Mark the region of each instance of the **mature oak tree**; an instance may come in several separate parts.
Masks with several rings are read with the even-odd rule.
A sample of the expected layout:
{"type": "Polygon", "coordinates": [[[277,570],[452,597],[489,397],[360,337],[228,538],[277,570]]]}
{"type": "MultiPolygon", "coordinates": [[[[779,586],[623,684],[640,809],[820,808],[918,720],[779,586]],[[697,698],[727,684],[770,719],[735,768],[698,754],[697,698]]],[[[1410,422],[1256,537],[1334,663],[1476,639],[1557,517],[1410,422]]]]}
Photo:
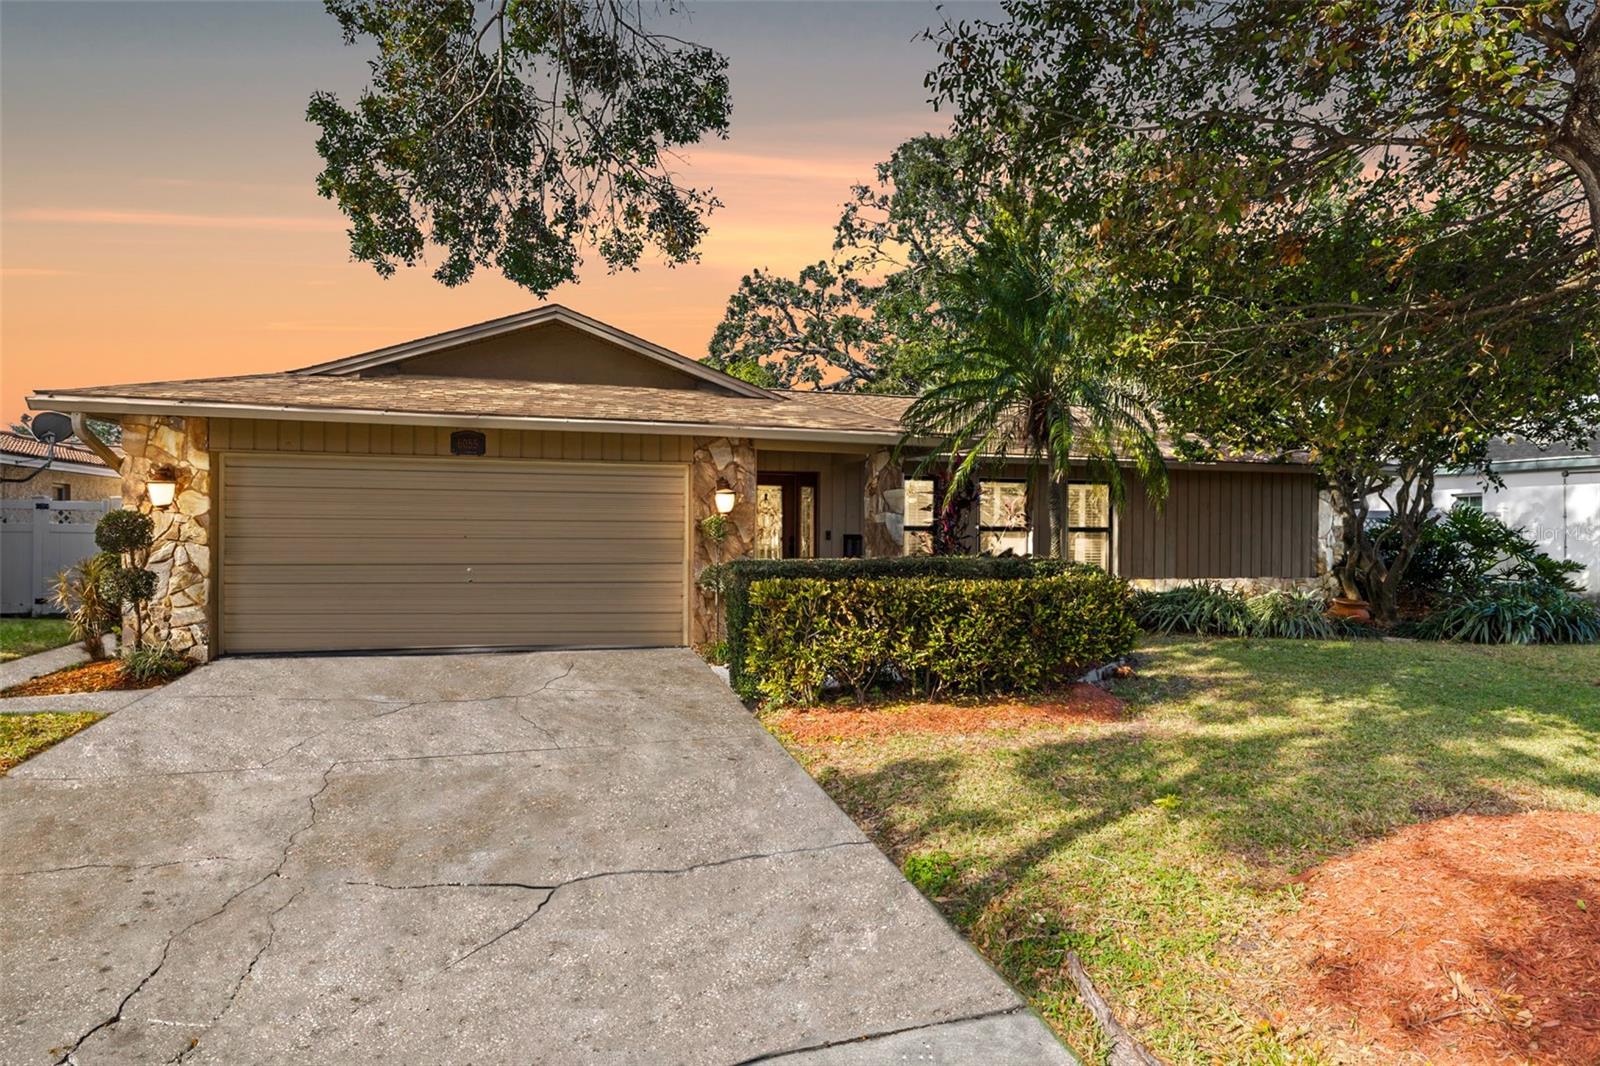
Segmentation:
{"type": "Polygon", "coordinates": [[[575,277],[585,248],[593,246],[612,269],[634,267],[648,246],[673,263],[694,259],[715,197],[678,183],[669,154],[708,135],[726,135],[730,103],[724,57],[666,33],[640,0],[324,0],[349,45],[369,38],[377,53],[369,62],[371,82],[350,107],[326,91],[313,95],[306,114],[322,131],[316,147],[325,165],[316,183],[322,196],[335,200],[348,219],[352,254],[387,276],[422,259],[431,243],[444,251],[433,276],[447,285],[461,284],[484,266],[541,295],[575,277]]]}
{"type": "MultiPolygon", "coordinates": [[[[1592,408],[1600,389],[1594,346],[1600,206],[1600,25],[1592,0],[1306,0],[1012,0],[1007,20],[951,23],[932,33],[945,58],[928,80],[936,101],[956,107],[955,134],[989,172],[1048,188],[1063,204],[1062,223],[1092,236],[1103,268],[1120,281],[1134,318],[1140,367],[1162,388],[1164,412],[1175,430],[1220,445],[1309,450],[1317,459],[1344,517],[1346,589],[1387,600],[1393,581],[1365,536],[1366,490],[1394,479],[1396,504],[1412,516],[1426,510],[1432,463],[1480,463],[1491,434],[1566,435],[1592,408]]],[[[1402,520],[1393,527],[1409,542],[1420,523],[1402,520]]]]}
{"type": "Polygon", "coordinates": [[[833,258],[806,266],[792,279],[758,268],[741,280],[711,341],[710,354],[714,366],[751,358],[770,368],[782,384],[837,391],[915,392],[922,381],[919,370],[941,333],[929,310],[937,303],[936,285],[974,250],[987,201],[965,177],[959,146],[941,137],[923,136],[905,142],[875,170],[874,180],[854,186],[835,230],[833,258]]]}

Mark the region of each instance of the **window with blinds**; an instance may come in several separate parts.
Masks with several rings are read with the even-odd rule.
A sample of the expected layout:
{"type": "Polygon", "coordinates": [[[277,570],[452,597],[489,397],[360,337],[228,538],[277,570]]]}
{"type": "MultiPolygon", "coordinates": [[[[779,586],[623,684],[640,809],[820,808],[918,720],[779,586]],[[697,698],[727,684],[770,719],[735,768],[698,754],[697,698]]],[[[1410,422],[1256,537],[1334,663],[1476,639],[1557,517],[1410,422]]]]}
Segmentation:
{"type": "Polygon", "coordinates": [[[1067,556],[1074,561],[1095,565],[1109,572],[1111,568],[1111,537],[1112,515],[1109,487],[1104,484],[1073,484],[1068,485],[1067,544],[1067,556]]]}
{"type": "Polygon", "coordinates": [[[1028,555],[1031,546],[1027,524],[1027,496],[1026,483],[1021,481],[986,480],[980,486],[979,509],[980,551],[991,554],[1002,554],[1009,550],[1018,555],[1028,555]]]}

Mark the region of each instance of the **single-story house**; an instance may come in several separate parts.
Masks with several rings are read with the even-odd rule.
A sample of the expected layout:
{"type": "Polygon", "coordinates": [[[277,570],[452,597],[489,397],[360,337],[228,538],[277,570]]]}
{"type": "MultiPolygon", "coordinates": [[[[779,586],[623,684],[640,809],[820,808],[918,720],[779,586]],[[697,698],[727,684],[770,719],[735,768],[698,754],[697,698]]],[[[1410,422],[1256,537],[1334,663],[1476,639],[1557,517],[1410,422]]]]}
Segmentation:
{"type": "MultiPolygon", "coordinates": [[[[907,397],[763,389],[557,304],[290,372],[86,388],[37,390],[31,405],[122,422],[123,502],[157,514],[158,625],[163,636],[195,658],[231,653],[474,647],[681,645],[711,633],[710,602],[694,588],[694,575],[709,562],[740,556],[891,556],[926,547],[937,486],[932,478],[906,478],[897,451],[907,397]],[[730,533],[719,546],[702,535],[698,522],[716,511],[718,491],[731,492],[730,533]],[[152,507],[150,484],[174,493],[170,506],[152,507]]],[[[1312,471],[1296,462],[1172,463],[1170,496],[1159,510],[1132,481],[1125,503],[1113,509],[1104,486],[1074,485],[1070,536],[1073,553],[1134,579],[1311,579],[1317,572],[1317,495],[1312,471]]],[[[972,532],[985,550],[1030,548],[1021,468],[996,469],[981,483],[972,532]]]]}
{"type": "Polygon", "coordinates": [[[0,499],[43,499],[57,501],[100,500],[121,496],[121,476],[118,470],[89,448],[73,442],[57,443],[52,454],[45,442],[10,430],[0,430],[0,475],[5,479],[0,485],[0,499]]]}

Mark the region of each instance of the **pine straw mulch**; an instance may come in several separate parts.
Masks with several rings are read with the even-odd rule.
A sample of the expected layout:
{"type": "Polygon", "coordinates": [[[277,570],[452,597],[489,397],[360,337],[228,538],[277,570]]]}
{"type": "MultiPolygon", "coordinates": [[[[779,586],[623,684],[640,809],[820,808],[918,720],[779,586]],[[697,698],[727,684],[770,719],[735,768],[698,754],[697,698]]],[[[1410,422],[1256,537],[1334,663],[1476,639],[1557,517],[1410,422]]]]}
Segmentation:
{"type": "Polygon", "coordinates": [[[0,698],[72,694],[119,690],[132,690],[158,687],[167,683],[171,678],[156,678],[140,681],[128,675],[119,659],[109,659],[95,662],[85,662],[28,680],[0,691],[0,698]]]}
{"type": "Polygon", "coordinates": [[[1323,1025],[1332,1022],[1337,1040],[1381,1061],[1421,1061],[1478,1064],[1518,1062],[1600,1064],[1600,815],[1539,811],[1506,816],[1462,815],[1409,827],[1368,847],[1300,875],[1306,893],[1300,912],[1280,929],[1280,942],[1296,959],[1301,975],[1300,999],[1323,1025]]]}
{"type": "Polygon", "coordinates": [[[1026,700],[997,699],[956,702],[912,702],[857,705],[825,705],[786,711],[776,724],[799,743],[879,737],[903,733],[961,734],[1038,725],[1115,721],[1124,718],[1125,702],[1095,685],[1080,683],[1026,700]]]}

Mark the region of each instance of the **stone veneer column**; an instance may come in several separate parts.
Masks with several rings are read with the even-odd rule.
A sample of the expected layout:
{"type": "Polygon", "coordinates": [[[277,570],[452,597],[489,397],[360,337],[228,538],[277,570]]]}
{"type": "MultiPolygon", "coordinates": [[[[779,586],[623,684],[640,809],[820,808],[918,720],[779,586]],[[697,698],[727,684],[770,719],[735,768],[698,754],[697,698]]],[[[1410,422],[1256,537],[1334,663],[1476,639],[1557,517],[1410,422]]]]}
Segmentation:
{"type": "MultiPolygon", "coordinates": [[[[695,580],[706,566],[750,555],[754,548],[756,528],[756,451],[753,441],[740,438],[695,438],[691,478],[691,514],[695,525],[691,533],[693,544],[693,573],[695,580]],[[709,542],[698,527],[701,520],[716,512],[714,496],[719,481],[726,481],[737,493],[737,502],[729,517],[729,534],[719,547],[709,542]]],[[[690,593],[691,609],[690,640],[696,645],[711,640],[718,631],[715,598],[695,587],[690,593]]]]}
{"type": "Polygon", "coordinates": [[[122,444],[126,457],[122,466],[124,506],[150,514],[154,521],[154,544],[148,567],[157,574],[157,587],[147,617],[147,636],[200,663],[210,657],[211,547],[211,473],[207,419],[201,418],[124,416],[122,444]],[[171,507],[152,509],[144,489],[154,467],[171,466],[177,473],[177,495],[171,507]]]}
{"type": "Polygon", "coordinates": [[[896,557],[904,554],[904,523],[905,493],[903,472],[889,449],[877,449],[866,459],[865,496],[864,547],[866,557],[896,557]]]}

